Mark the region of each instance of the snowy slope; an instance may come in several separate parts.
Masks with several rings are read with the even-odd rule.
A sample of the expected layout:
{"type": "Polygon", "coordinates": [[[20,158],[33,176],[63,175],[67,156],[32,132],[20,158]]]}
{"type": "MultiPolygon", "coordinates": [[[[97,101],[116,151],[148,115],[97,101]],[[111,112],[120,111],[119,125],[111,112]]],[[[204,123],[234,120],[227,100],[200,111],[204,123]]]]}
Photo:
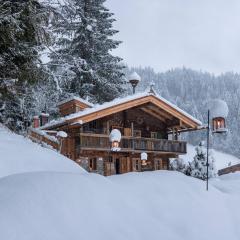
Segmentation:
{"type": "MultiPolygon", "coordinates": [[[[211,150],[213,155],[215,159],[216,167],[218,170],[223,168],[228,167],[228,163],[231,162],[231,166],[232,165],[240,163],[240,159],[232,155],[220,152],[215,150],[211,150]]],[[[195,147],[189,144],[188,143],[187,149],[187,153],[186,155],[182,155],[181,158],[185,160],[185,162],[189,162],[192,161],[196,153],[195,148],[195,147]]]]}
{"type": "Polygon", "coordinates": [[[28,139],[22,136],[14,134],[5,128],[0,125],[0,177],[18,173],[37,171],[48,171],[69,172],[80,173],[85,171],[72,161],[59,154],[55,151],[41,147],[41,146],[32,142],[28,139]]]}

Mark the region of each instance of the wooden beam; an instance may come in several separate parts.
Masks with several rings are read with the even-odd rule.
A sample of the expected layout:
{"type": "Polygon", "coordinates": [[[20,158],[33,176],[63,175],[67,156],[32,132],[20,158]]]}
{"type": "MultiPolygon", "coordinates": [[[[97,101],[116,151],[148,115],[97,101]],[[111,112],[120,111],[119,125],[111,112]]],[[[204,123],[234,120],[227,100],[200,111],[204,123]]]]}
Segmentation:
{"type": "Polygon", "coordinates": [[[143,107],[142,106],[141,110],[155,117],[161,121],[165,123],[166,121],[166,119],[161,116],[160,116],[147,108],[143,107]]]}
{"type": "Polygon", "coordinates": [[[110,133],[110,125],[108,120],[107,122],[107,135],[111,134],[110,133]]]}
{"type": "Polygon", "coordinates": [[[151,109],[155,112],[163,117],[168,119],[171,120],[173,119],[173,116],[169,114],[162,109],[157,108],[156,106],[148,104],[150,105],[146,106],[151,109]]]}
{"type": "Polygon", "coordinates": [[[170,114],[171,114],[176,117],[180,120],[182,120],[185,124],[190,125],[188,126],[194,128],[200,125],[198,124],[188,117],[186,116],[182,113],[170,105],[162,101],[154,96],[148,96],[151,97],[150,101],[154,104],[158,106],[163,109],[170,114]]]}

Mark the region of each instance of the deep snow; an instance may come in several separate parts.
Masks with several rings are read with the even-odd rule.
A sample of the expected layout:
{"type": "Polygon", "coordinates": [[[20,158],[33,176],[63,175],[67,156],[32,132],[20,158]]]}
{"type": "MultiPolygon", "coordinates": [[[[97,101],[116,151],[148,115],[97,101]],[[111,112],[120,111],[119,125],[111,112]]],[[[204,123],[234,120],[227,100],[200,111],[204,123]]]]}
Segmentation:
{"type": "Polygon", "coordinates": [[[8,240],[48,240],[85,239],[90,240],[94,239],[115,240],[139,240],[144,239],[157,240],[161,239],[168,240],[210,240],[214,239],[221,240],[239,240],[240,233],[239,229],[240,211],[238,207],[240,198],[234,190],[239,188],[240,175],[235,176],[237,180],[229,183],[223,179],[218,181],[224,181],[224,191],[219,190],[219,187],[210,186],[210,191],[206,193],[204,182],[188,177],[176,172],[156,171],[157,172],[132,173],[107,178],[94,174],[52,173],[28,173],[10,176],[0,179],[0,231],[1,239],[8,240]]]}
{"type": "Polygon", "coordinates": [[[240,236],[239,224],[240,220],[240,211],[239,207],[240,197],[240,174],[230,174],[210,181],[210,192],[205,191],[205,182],[189,177],[177,172],[167,171],[161,171],[138,173],[131,173],[107,177],[87,173],[77,165],[52,150],[43,148],[22,137],[8,132],[0,128],[0,235],[0,239],[9,240],[77,240],[81,239],[88,240],[157,240],[161,239],[168,240],[224,240],[228,239],[239,240],[240,236]]]}

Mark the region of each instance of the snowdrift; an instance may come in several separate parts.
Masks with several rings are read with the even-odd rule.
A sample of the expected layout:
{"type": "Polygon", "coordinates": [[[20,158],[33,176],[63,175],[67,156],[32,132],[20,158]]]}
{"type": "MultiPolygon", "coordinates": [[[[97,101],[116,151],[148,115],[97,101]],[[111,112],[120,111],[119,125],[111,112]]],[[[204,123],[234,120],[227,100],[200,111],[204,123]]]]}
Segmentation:
{"type": "MultiPolygon", "coordinates": [[[[83,239],[92,240],[121,240],[125,239],[134,240],[157,240],[161,239],[168,240],[210,240],[214,239],[221,240],[239,240],[240,232],[238,227],[240,219],[240,211],[238,207],[239,195],[232,197],[232,183],[228,186],[227,180],[223,192],[214,186],[210,186],[210,191],[206,193],[204,182],[188,177],[176,172],[157,171],[155,172],[133,173],[105,178],[99,175],[91,174],[59,173],[29,173],[14,175],[0,179],[0,225],[1,239],[8,240],[64,240],[68,239],[75,240],[83,239]],[[229,207],[229,203],[236,204],[229,207]]],[[[240,175],[238,175],[235,187],[239,188],[240,175]]]]}
{"type": "Polygon", "coordinates": [[[239,226],[240,218],[239,204],[240,200],[240,174],[233,174],[221,177],[210,182],[210,192],[205,192],[205,182],[189,177],[177,172],[161,171],[138,173],[130,173],[106,178],[99,175],[87,173],[73,162],[52,150],[46,149],[22,137],[11,133],[0,126],[0,239],[9,240],[77,240],[81,239],[88,240],[157,240],[161,239],[168,240],[224,240],[228,239],[239,240],[240,232],[239,226]]]}
{"type": "Polygon", "coordinates": [[[30,140],[19,135],[15,134],[11,132],[7,129],[0,125],[0,177],[1,177],[17,173],[40,171],[70,172],[80,173],[85,171],[72,161],[51,149],[44,148],[39,145],[34,143],[30,140]]]}

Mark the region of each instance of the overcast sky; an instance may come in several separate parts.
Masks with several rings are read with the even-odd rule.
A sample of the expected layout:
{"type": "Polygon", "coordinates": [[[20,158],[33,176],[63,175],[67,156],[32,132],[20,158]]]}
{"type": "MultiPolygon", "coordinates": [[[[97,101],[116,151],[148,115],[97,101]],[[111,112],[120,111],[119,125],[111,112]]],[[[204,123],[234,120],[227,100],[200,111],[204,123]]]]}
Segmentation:
{"type": "Polygon", "coordinates": [[[171,68],[184,66],[199,70],[207,71],[218,74],[222,72],[231,71],[240,72],[240,0],[107,0],[106,6],[114,13],[117,21],[114,27],[121,32],[117,35],[117,39],[124,41],[115,53],[122,57],[129,66],[151,66],[157,71],[164,71],[171,68]]]}

